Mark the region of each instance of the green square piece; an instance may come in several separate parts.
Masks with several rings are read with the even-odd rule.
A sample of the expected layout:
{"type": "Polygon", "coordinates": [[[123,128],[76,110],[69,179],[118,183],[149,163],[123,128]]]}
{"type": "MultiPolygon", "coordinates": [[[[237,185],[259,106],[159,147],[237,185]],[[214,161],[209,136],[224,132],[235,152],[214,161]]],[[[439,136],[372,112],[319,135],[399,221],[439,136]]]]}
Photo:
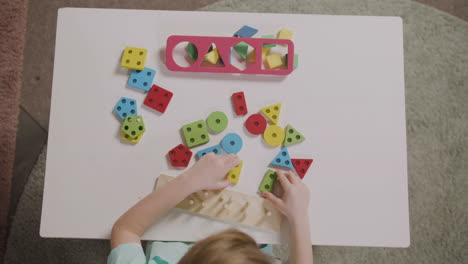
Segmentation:
{"type": "MultiPolygon", "coordinates": [[[[274,38],[276,38],[275,35],[263,35],[262,38],[276,39],[274,38]]],[[[274,47],[277,45],[275,44],[264,44],[263,47],[265,48],[269,48],[274,47]]]]}
{"type": "Polygon", "coordinates": [[[260,193],[261,192],[271,192],[277,180],[277,175],[273,170],[269,169],[268,170],[265,174],[259,188],[260,193]]]}
{"type": "Polygon", "coordinates": [[[129,115],[131,116],[127,116],[122,124],[121,130],[126,134],[132,138],[135,139],[144,132],[145,132],[145,126],[143,120],[141,116],[137,116],[129,115]]]}
{"type": "Polygon", "coordinates": [[[192,147],[204,144],[209,142],[209,135],[206,126],[205,122],[202,120],[200,120],[195,122],[187,124],[182,127],[182,131],[184,136],[187,147],[192,147]]]}
{"type": "MultiPolygon", "coordinates": [[[[298,56],[300,55],[296,54],[294,56],[294,65],[293,69],[296,69],[298,66],[298,56]]],[[[287,62],[288,64],[288,55],[287,53],[284,57],[284,64],[287,68],[288,67],[287,62]]]]}
{"type": "Polygon", "coordinates": [[[242,41],[235,45],[234,44],[234,49],[238,55],[244,59],[248,58],[247,57],[248,49],[249,45],[245,42],[242,41]]]}

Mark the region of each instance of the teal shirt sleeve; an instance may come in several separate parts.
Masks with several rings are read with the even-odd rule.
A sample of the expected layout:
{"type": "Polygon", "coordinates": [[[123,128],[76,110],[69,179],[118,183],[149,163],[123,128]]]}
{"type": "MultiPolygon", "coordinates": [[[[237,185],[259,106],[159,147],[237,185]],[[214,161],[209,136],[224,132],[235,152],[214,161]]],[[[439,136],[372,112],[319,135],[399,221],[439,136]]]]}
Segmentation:
{"type": "Polygon", "coordinates": [[[142,246],[138,244],[134,243],[124,244],[120,245],[112,250],[107,259],[107,264],[146,264],[146,258],[142,246]]]}

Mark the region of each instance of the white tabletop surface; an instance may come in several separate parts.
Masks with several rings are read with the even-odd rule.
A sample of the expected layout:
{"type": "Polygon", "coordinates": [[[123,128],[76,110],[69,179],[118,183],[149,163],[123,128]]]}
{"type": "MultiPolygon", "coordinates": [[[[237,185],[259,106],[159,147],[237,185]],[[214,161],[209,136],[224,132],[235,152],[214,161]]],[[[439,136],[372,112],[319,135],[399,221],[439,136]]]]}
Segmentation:
{"type": "MultiPolygon", "coordinates": [[[[250,194],[255,193],[268,165],[281,148],[266,147],[261,138],[247,135],[243,128],[244,117],[234,117],[229,95],[237,91],[245,91],[250,115],[265,106],[277,103],[283,104],[279,125],[291,124],[307,138],[303,143],[289,147],[292,158],[312,158],[316,160],[303,180],[311,190],[310,215],[311,236],[314,245],[337,245],[405,247],[410,243],[409,228],[402,21],[397,17],[372,17],[237,13],[184,12],[66,8],[59,10],[46,173],[40,233],[42,237],[108,238],[114,221],[130,207],[153,190],[156,178],[163,171],[176,176],[180,171],[170,170],[165,156],[168,150],[183,141],[178,131],[184,124],[205,118],[214,110],[224,111],[229,117],[229,128],[223,133],[211,137],[211,142],[194,150],[214,145],[228,132],[237,132],[244,138],[244,147],[239,154],[244,163],[241,181],[233,189],[250,194]],[[298,68],[288,77],[172,72],[166,70],[163,60],[166,37],[174,35],[229,36],[245,24],[259,28],[257,36],[276,33],[282,27],[293,29],[295,48],[300,60],[298,68]],[[125,45],[149,49],[146,66],[157,70],[155,83],[173,92],[174,96],[165,114],[160,115],[142,105],[145,95],[126,86],[129,72],[118,65],[125,45]],[[123,144],[119,139],[120,122],[111,111],[121,96],[135,98],[148,130],[138,145],[123,144]]],[[[173,211],[145,232],[144,239],[193,241],[230,226],[224,223],[173,211]]],[[[286,241],[287,228],[280,234],[270,233],[242,228],[261,243],[278,243],[286,241]]]]}

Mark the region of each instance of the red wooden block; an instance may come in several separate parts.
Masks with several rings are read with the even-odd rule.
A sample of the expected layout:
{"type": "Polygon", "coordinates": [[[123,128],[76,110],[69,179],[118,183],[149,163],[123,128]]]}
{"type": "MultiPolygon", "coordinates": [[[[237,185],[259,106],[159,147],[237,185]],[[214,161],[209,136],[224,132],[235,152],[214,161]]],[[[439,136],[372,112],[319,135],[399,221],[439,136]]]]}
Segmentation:
{"type": "Polygon", "coordinates": [[[248,111],[245,99],[244,92],[238,92],[232,94],[232,100],[234,108],[236,115],[245,115],[249,112],[248,111]]]}
{"type": "Polygon", "coordinates": [[[170,162],[173,167],[187,167],[192,157],[192,153],[185,145],[181,144],[179,144],[179,145],[175,147],[168,152],[168,157],[170,162]]]}
{"type": "Polygon", "coordinates": [[[167,107],[170,102],[173,95],[173,93],[160,87],[156,85],[153,85],[148,93],[144,102],[145,105],[154,109],[159,112],[164,113],[167,107]]]}
{"type": "Polygon", "coordinates": [[[267,125],[267,121],[266,120],[262,115],[257,113],[252,115],[246,120],[245,125],[246,129],[252,134],[257,135],[262,134],[265,130],[267,125]]]}
{"type": "Polygon", "coordinates": [[[313,159],[291,159],[293,165],[297,173],[302,180],[313,162],[313,159]]]}

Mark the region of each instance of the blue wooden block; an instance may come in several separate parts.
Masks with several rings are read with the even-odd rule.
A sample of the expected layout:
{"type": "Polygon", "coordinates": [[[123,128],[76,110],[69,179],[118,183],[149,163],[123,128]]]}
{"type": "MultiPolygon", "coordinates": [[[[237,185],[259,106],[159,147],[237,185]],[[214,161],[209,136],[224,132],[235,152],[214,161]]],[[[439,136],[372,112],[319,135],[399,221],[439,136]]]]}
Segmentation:
{"type": "Polygon", "coordinates": [[[293,168],[293,167],[289,153],[286,147],[283,147],[279,154],[277,154],[277,155],[272,162],[273,165],[275,165],[288,168],[293,168]]]}
{"type": "Polygon", "coordinates": [[[124,120],[127,116],[134,115],[138,115],[137,111],[136,100],[130,98],[122,97],[121,97],[114,108],[114,112],[119,116],[121,120],[124,120]]]}
{"type": "Polygon", "coordinates": [[[130,86],[144,91],[147,92],[149,91],[152,85],[156,72],[155,70],[146,67],[142,70],[132,70],[132,71],[128,80],[128,86],[130,86]]]}
{"type": "Polygon", "coordinates": [[[213,152],[217,155],[221,155],[222,153],[221,149],[219,145],[214,145],[216,146],[209,147],[205,149],[198,151],[197,154],[198,159],[202,158],[205,154],[209,154],[207,153],[213,152]]]}
{"type": "Polygon", "coordinates": [[[246,25],[243,26],[243,27],[238,30],[238,31],[234,33],[234,37],[244,37],[248,38],[251,37],[257,33],[258,31],[257,29],[250,27],[246,25]]]}
{"type": "Polygon", "coordinates": [[[242,139],[238,134],[234,133],[229,133],[223,138],[221,142],[221,146],[226,153],[237,153],[242,149],[243,143],[242,139]]]}

